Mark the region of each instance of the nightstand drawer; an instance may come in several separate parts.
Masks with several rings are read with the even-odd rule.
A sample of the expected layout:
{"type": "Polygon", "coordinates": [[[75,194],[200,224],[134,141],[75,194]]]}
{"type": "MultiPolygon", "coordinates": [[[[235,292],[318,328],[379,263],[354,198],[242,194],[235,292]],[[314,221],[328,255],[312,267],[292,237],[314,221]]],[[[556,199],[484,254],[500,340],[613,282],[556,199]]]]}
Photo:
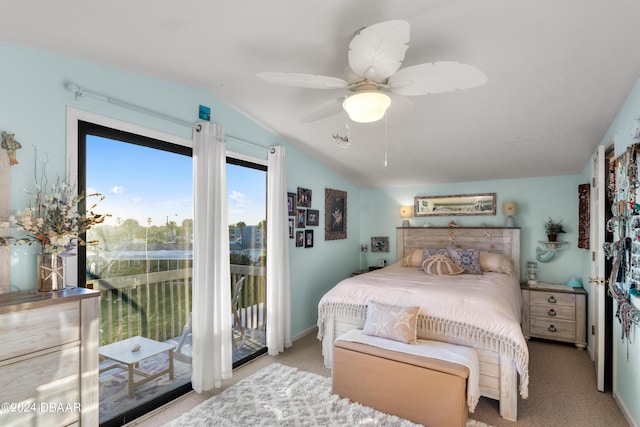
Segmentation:
{"type": "Polygon", "coordinates": [[[533,317],[552,319],[557,319],[573,321],[575,320],[575,307],[571,306],[561,306],[547,305],[543,306],[533,305],[530,308],[530,316],[533,317]]]}
{"type": "Polygon", "coordinates": [[[545,291],[537,291],[531,293],[530,300],[531,305],[556,306],[568,306],[575,307],[575,295],[564,293],[545,291]]]}
{"type": "Polygon", "coordinates": [[[531,335],[546,338],[565,341],[566,340],[571,341],[575,341],[576,336],[575,335],[576,327],[575,322],[571,321],[561,320],[556,319],[552,320],[546,318],[530,317],[530,327],[531,335]]]}

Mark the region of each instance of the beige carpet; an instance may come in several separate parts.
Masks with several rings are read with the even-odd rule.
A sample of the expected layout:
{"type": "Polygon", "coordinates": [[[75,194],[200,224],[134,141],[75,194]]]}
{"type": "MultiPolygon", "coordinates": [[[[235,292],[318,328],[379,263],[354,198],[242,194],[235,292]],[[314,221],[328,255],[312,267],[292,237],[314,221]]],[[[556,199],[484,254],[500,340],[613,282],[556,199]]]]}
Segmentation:
{"type": "MultiPolygon", "coordinates": [[[[497,427],[627,427],[628,425],[610,393],[601,393],[596,390],[594,367],[586,351],[577,349],[571,345],[531,340],[529,344],[530,354],[530,371],[531,379],[528,399],[518,401],[518,422],[512,422],[499,417],[497,400],[481,398],[472,418],[497,427]]],[[[234,371],[233,379],[225,383],[223,389],[201,394],[191,393],[145,418],[128,424],[144,427],[155,427],[163,425],[195,407],[209,398],[270,364],[276,362],[329,377],[331,371],[323,366],[321,351],[321,343],[315,338],[315,334],[311,333],[296,341],[293,346],[278,356],[264,356],[234,371]]]]}
{"type": "MultiPolygon", "coordinates": [[[[419,427],[415,423],[377,411],[369,407],[349,401],[331,393],[331,379],[323,376],[303,371],[281,364],[273,363],[232,386],[169,423],[165,427],[198,427],[205,426],[228,427],[248,426],[257,427],[288,426],[295,427],[299,426],[312,427],[320,426],[407,427],[419,427]]],[[[490,427],[483,423],[469,420],[466,427],[490,427]]]]}

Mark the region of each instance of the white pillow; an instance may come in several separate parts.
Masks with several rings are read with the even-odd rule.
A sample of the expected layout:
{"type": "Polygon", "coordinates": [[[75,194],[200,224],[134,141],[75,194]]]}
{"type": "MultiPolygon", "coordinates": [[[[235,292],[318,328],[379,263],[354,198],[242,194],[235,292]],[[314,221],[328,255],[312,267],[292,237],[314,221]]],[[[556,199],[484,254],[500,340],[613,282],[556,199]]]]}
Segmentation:
{"type": "Polygon", "coordinates": [[[412,249],[410,253],[403,258],[402,263],[402,267],[420,267],[422,261],[422,257],[423,253],[422,249],[412,249]]]}
{"type": "Polygon", "coordinates": [[[480,264],[482,271],[488,272],[492,272],[503,273],[513,277],[514,274],[513,263],[511,258],[507,255],[494,253],[485,251],[480,251],[480,264]]]}

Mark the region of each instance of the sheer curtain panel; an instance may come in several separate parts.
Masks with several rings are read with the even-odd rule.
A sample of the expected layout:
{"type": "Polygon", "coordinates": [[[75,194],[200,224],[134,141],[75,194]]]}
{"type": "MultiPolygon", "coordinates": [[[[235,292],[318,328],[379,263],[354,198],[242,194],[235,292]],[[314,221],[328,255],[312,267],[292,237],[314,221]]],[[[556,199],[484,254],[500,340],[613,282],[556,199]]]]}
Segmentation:
{"type": "Polygon", "coordinates": [[[224,139],[224,130],[221,126],[208,122],[200,122],[195,125],[193,141],[194,199],[194,230],[192,322],[193,353],[192,370],[192,384],[195,391],[199,393],[220,387],[223,380],[231,378],[232,370],[232,346],[231,303],[227,203],[226,158],[224,139]]]}
{"type": "Polygon", "coordinates": [[[267,200],[267,332],[266,340],[269,355],[276,355],[291,346],[290,279],[289,244],[287,196],[285,157],[285,147],[278,146],[270,148],[268,157],[267,200]]]}

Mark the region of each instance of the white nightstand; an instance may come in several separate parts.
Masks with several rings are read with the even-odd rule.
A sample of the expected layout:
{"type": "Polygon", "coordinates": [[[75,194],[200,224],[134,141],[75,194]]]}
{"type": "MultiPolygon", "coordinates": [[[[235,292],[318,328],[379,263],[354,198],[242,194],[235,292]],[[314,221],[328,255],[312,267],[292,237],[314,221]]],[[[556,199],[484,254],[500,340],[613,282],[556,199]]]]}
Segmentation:
{"type": "Polygon", "coordinates": [[[586,298],[587,294],[583,288],[574,288],[564,285],[543,284],[533,285],[521,284],[523,304],[522,309],[522,327],[525,338],[534,337],[573,343],[582,350],[586,345],[586,298]]]}

